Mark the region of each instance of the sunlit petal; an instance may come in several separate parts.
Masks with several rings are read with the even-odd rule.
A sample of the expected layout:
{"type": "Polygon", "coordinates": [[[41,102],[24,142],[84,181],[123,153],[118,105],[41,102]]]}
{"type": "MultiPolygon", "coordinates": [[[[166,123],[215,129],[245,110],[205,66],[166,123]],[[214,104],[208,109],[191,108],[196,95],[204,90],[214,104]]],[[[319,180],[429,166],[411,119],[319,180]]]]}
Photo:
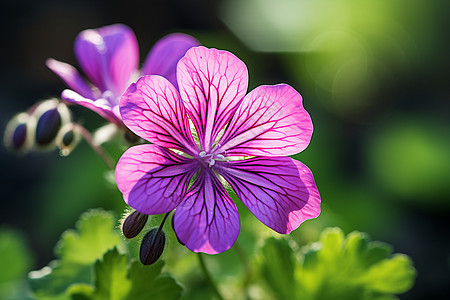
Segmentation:
{"type": "Polygon", "coordinates": [[[202,149],[208,152],[211,148],[219,132],[231,118],[239,104],[245,95],[248,83],[248,75],[246,65],[230,52],[213,49],[208,49],[204,47],[194,47],[187,51],[186,55],[178,62],[177,76],[181,97],[197,131],[199,136],[202,149]]]}
{"type": "Polygon", "coordinates": [[[282,84],[272,86],[260,86],[249,93],[241,103],[239,107],[225,131],[220,142],[222,150],[227,152],[230,155],[265,156],[276,156],[293,155],[305,149],[309,143],[312,133],[313,128],[310,116],[303,107],[301,95],[294,89],[288,85],[282,84]]]}
{"type": "Polygon", "coordinates": [[[267,226],[280,233],[286,234],[297,228],[305,220],[317,217],[320,212],[320,197],[311,172],[304,164],[288,157],[258,157],[247,160],[217,163],[216,171],[226,179],[240,199],[259,220],[267,226]]]}
{"type": "Polygon", "coordinates": [[[75,92],[67,89],[62,92],[61,97],[65,100],[69,102],[83,106],[95,112],[107,120],[119,126],[123,126],[120,116],[116,112],[117,107],[111,106],[111,104],[108,100],[104,99],[98,99],[94,100],[86,98],[75,92]]]}
{"type": "Polygon", "coordinates": [[[196,166],[193,162],[159,146],[146,144],[135,146],[130,148],[123,154],[118,163],[115,170],[117,185],[119,189],[123,194],[125,202],[132,207],[142,213],[149,214],[157,214],[169,212],[175,208],[181,201],[185,195],[190,179],[196,170],[196,166]]]}
{"type": "Polygon", "coordinates": [[[129,129],[141,137],[151,142],[163,147],[177,149],[189,153],[193,153],[198,150],[192,138],[186,113],[184,107],[181,102],[178,92],[172,84],[166,79],[160,76],[152,75],[141,77],[137,82],[132,84],[123,95],[120,104],[120,111],[123,121],[129,129]]]}
{"type": "Polygon", "coordinates": [[[115,95],[120,96],[125,89],[130,80],[132,73],[137,69],[139,58],[139,51],[136,38],[132,30],[127,26],[120,24],[107,26],[97,29],[90,29],[81,32],[76,39],[75,44],[75,53],[82,68],[94,85],[98,87],[102,92],[107,90],[112,91],[115,95]]]}
{"type": "Polygon", "coordinates": [[[176,67],[179,60],[185,55],[186,51],[192,47],[200,45],[200,43],[194,38],[188,35],[180,33],[175,33],[166,36],[159,40],[152,48],[147,57],[142,69],[142,75],[161,75],[167,79],[178,89],[178,84],[176,78],[176,67]]]}
{"type": "Polygon", "coordinates": [[[174,228],[178,238],[186,247],[195,252],[202,252],[210,254],[216,254],[228,250],[234,243],[240,231],[240,222],[237,208],[215,175],[210,171],[203,170],[200,173],[185,199],[180,204],[177,208],[174,215],[174,228]]]}
{"type": "Polygon", "coordinates": [[[91,88],[88,84],[74,67],[66,63],[61,62],[54,59],[48,59],[46,62],[47,67],[60,77],[69,87],[82,96],[91,99],[95,98],[94,94],[91,88]]]}

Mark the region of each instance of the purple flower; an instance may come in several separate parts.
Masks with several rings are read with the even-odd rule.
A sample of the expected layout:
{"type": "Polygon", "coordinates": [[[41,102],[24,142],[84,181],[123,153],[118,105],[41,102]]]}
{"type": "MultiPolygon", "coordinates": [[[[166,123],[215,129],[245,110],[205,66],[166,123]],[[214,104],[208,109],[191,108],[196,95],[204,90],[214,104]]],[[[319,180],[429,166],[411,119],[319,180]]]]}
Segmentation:
{"type": "Polygon", "coordinates": [[[297,228],[304,220],[317,217],[320,212],[320,197],[311,172],[304,164],[285,156],[295,154],[306,148],[309,143],[313,129],[310,117],[303,107],[301,95],[289,85],[259,86],[246,95],[248,77],[246,65],[230,52],[202,47],[190,48],[177,65],[177,76],[179,91],[167,80],[159,76],[144,76],[130,86],[121,98],[120,111],[125,125],[136,134],[152,143],[131,147],[121,157],[116,168],[117,185],[129,205],[144,214],[161,214],[176,209],[173,222],[175,231],[180,241],[193,251],[213,254],[225,251],[233,245],[240,230],[240,222],[237,208],[225,189],[224,185],[231,187],[240,199],[260,221],[277,232],[286,234],[297,228]]]}
{"type": "MultiPolygon", "coordinates": [[[[62,93],[63,99],[89,108],[111,122],[119,126],[123,125],[118,109],[120,97],[128,85],[139,77],[138,65],[139,61],[139,52],[137,40],[132,30],[127,26],[120,24],[116,24],[96,29],[90,29],[81,32],[75,40],[75,51],[76,57],[83,71],[92,84],[87,83],[74,67],[68,64],[52,59],[47,59],[47,66],[60,77],[72,90],[65,89],[62,93]]],[[[190,47],[196,46],[200,43],[189,35],[178,33],[166,36],[157,42],[150,52],[142,69],[141,75],[147,75],[151,74],[164,76],[176,86],[176,65],[178,61],[190,47]]]]}

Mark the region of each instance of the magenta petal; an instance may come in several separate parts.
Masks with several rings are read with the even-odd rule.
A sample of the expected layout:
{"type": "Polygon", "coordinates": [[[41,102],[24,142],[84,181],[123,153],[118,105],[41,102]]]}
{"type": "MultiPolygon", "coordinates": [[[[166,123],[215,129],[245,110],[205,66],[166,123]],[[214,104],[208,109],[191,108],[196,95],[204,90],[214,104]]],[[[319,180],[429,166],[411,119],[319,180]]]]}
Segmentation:
{"type": "Polygon", "coordinates": [[[104,99],[98,99],[94,100],[86,98],[75,92],[67,89],[62,92],[61,97],[66,101],[83,106],[95,112],[107,120],[119,126],[123,126],[120,116],[116,112],[116,106],[112,106],[108,100],[104,99]]]}
{"type": "Polygon", "coordinates": [[[66,63],[61,62],[54,59],[47,59],[46,63],[47,67],[55,73],[71,88],[78,93],[84,97],[92,99],[95,97],[91,88],[74,67],[66,63]]]}
{"type": "Polygon", "coordinates": [[[186,55],[179,61],[177,69],[177,76],[181,97],[199,135],[202,150],[209,152],[216,138],[220,131],[231,118],[239,104],[245,95],[248,84],[248,73],[245,64],[230,52],[213,49],[208,49],[204,47],[194,47],[187,51],[186,55]]]}
{"type": "Polygon", "coordinates": [[[178,238],[186,247],[195,252],[202,252],[210,254],[216,254],[227,250],[233,245],[236,240],[240,230],[240,222],[238,212],[236,206],[215,175],[211,172],[201,171],[194,184],[188,193],[186,197],[177,208],[174,215],[174,229],[178,238]]]}
{"type": "Polygon", "coordinates": [[[249,93],[242,102],[229,124],[220,142],[222,146],[220,151],[226,151],[228,155],[259,156],[285,156],[295,154],[305,149],[310,141],[313,129],[311,118],[302,105],[302,99],[300,94],[294,89],[288,85],[281,84],[273,86],[262,86],[258,87],[249,93]]]}
{"type": "Polygon", "coordinates": [[[221,162],[215,163],[216,171],[226,179],[240,199],[259,220],[267,226],[280,233],[286,234],[297,228],[303,221],[317,217],[320,212],[320,197],[311,172],[305,165],[288,157],[259,157],[240,161],[221,162]]]}
{"type": "Polygon", "coordinates": [[[200,45],[200,43],[194,38],[188,35],[180,33],[175,33],[166,36],[159,40],[152,48],[147,57],[142,69],[142,75],[161,75],[167,79],[178,89],[178,85],[176,79],[176,67],[179,60],[185,55],[186,51],[192,47],[200,45]]]}
{"type": "Polygon", "coordinates": [[[131,85],[123,95],[120,104],[120,111],[123,121],[128,128],[141,137],[151,142],[163,147],[177,149],[192,154],[199,151],[192,138],[186,113],[180,99],[178,91],[175,88],[168,80],[160,76],[151,75],[142,77],[134,84],[131,85]]]}
{"type": "Polygon", "coordinates": [[[92,82],[102,91],[109,90],[119,97],[129,83],[132,73],[137,69],[139,58],[139,52],[136,38],[132,30],[121,23],[96,29],[90,29],[81,32],[76,39],[75,44],[75,53],[80,64],[84,71],[92,82]]]}
{"type": "Polygon", "coordinates": [[[156,145],[145,144],[131,147],[123,154],[118,163],[115,171],[117,186],[122,193],[126,203],[140,212],[146,214],[159,214],[168,212],[172,210],[178,205],[185,195],[190,179],[196,170],[196,166],[193,161],[182,157],[169,150],[163,148],[156,145]]]}

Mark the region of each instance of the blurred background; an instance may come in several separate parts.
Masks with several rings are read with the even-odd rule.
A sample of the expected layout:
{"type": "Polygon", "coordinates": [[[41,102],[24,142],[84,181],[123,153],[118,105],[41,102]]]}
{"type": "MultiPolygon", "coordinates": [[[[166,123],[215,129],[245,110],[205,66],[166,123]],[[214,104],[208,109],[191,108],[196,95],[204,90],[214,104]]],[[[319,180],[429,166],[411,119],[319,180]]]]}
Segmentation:
{"type": "MultiPolygon", "coordinates": [[[[246,63],[249,71],[249,90],[261,84],[289,83],[302,94],[305,107],[311,115],[315,129],[310,146],[295,158],[305,163],[312,170],[322,197],[322,213],[319,218],[302,224],[293,234],[304,244],[316,240],[319,232],[327,226],[340,226],[346,233],[357,230],[369,233],[373,239],[390,243],[396,252],[408,254],[413,260],[418,272],[415,286],[399,299],[448,299],[450,294],[450,76],[449,1],[403,0],[324,0],[136,1],[49,0],[33,1],[4,0],[0,5],[1,38],[0,75],[0,131],[4,132],[7,121],[17,113],[26,110],[39,100],[59,95],[65,85],[45,66],[45,60],[51,57],[77,66],[73,50],[74,39],[81,30],[123,22],[134,30],[139,43],[142,63],[153,44],[166,33],[183,32],[195,36],[204,46],[232,51],[246,63]]],[[[125,206],[116,187],[108,181],[107,167],[83,141],[69,157],[60,157],[57,151],[17,155],[0,146],[1,182],[0,226],[22,234],[33,258],[28,264],[29,270],[41,268],[54,258],[53,247],[63,231],[72,227],[80,214],[89,208],[102,207],[121,215],[125,206]]],[[[75,118],[91,131],[104,124],[103,119],[84,108],[71,107],[75,118]]],[[[107,149],[117,160],[124,149],[111,141],[107,149]]]]}

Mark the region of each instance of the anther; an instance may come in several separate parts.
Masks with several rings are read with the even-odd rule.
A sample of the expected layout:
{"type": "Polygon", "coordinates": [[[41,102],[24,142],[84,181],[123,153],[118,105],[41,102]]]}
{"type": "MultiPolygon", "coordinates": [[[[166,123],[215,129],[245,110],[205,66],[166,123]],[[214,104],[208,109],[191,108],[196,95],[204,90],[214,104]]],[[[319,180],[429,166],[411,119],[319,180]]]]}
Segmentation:
{"type": "Polygon", "coordinates": [[[211,167],[215,165],[215,161],[212,157],[209,162],[209,167],[211,167]]]}

